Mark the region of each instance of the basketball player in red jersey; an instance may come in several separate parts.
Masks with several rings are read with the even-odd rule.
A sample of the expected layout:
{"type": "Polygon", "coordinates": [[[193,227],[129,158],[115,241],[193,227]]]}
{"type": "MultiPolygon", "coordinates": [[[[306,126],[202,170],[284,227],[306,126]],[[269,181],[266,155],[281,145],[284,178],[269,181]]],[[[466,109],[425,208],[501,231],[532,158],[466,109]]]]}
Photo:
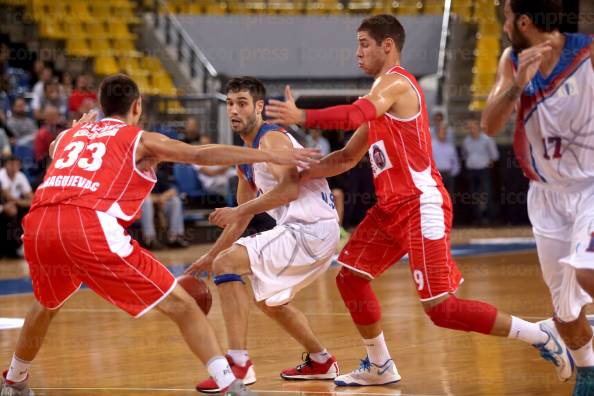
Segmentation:
{"type": "Polygon", "coordinates": [[[336,378],[335,383],[340,386],[377,385],[397,382],[401,378],[387,349],[380,323],[381,316],[380,305],[369,283],[407,254],[411,271],[423,308],[435,325],[446,328],[520,339],[539,348],[543,356],[554,363],[561,379],[571,376],[571,365],[566,349],[552,329],[543,324],[530,323],[502,312],[483,302],[456,298],[455,293],[463,280],[450,251],[450,233],[452,222],[452,205],[432,157],[429,123],[423,92],[415,78],[399,64],[405,37],[404,29],[397,19],[390,15],[377,15],[364,20],[358,30],[358,44],[357,55],[359,67],[376,79],[369,94],[350,105],[332,107],[319,110],[301,110],[296,107],[289,88],[285,91],[287,102],[274,101],[269,104],[267,112],[273,123],[302,125],[327,129],[358,129],[346,147],[325,157],[318,165],[302,173],[303,179],[334,176],[352,168],[369,151],[378,202],[367,213],[340,254],[338,260],[342,267],[336,280],[339,291],[362,337],[367,353],[359,368],[336,378]]]}
{"type": "Polygon", "coordinates": [[[83,282],[97,294],[134,317],[140,317],[155,307],[176,322],[191,351],[204,363],[220,388],[233,395],[252,395],[233,374],[222,352],[213,329],[190,295],[178,285],[173,275],[150,253],[129,236],[124,227],[138,217],[141,204],[156,182],[154,168],[159,162],[172,161],[208,165],[227,165],[265,161],[288,165],[298,164],[315,154],[308,150],[262,150],[219,145],[191,146],[156,133],[146,132],[137,127],[142,108],[138,86],[125,74],[107,77],[101,84],[99,94],[101,107],[106,117],[98,122],[81,122],[58,136],[49,149],[53,159],[43,182],[35,193],[31,210],[24,220],[24,253],[29,266],[36,301],[28,313],[9,369],[2,377],[1,396],[31,395],[27,383],[29,366],[39,350],[51,321],[65,301],[77,291],[83,282]]]}

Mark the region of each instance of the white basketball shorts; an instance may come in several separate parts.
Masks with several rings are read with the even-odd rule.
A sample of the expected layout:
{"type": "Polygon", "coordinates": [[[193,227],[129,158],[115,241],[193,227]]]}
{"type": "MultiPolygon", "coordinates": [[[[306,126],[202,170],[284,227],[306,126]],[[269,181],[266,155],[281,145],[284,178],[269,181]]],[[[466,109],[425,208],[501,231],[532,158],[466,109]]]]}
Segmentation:
{"type": "Polygon", "coordinates": [[[335,219],[309,224],[292,223],[279,225],[268,231],[239,239],[236,243],[246,247],[250,260],[252,287],[256,301],[265,301],[268,306],[279,306],[291,301],[297,292],[310,284],[328,269],[339,242],[339,225],[335,219]]]}
{"type": "Polygon", "coordinates": [[[583,306],[592,302],[591,298],[579,285],[576,278],[576,269],[594,269],[594,183],[586,188],[559,190],[551,189],[540,183],[532,182],[528,194],[528,211],[536,241],[538,253],[544,279],[550,290],[556,315],[561,320],[567,322],[577,319],[583,306]]]}

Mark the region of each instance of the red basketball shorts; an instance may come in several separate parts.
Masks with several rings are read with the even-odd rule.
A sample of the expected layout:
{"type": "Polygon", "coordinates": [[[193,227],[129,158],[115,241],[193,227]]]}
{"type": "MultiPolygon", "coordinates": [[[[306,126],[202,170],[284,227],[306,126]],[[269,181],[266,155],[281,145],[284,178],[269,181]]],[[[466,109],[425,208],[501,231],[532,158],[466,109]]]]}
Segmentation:
{"type": "Polygon", "coordinates": [[[452,218],[451,202],[447,199],[444,203],[421,203],[421,198],[416,198],[392,207],[388,210],[375,206],[368,211],[364,219],[358,226],[341,252],[338,259],[340,264],[371,279],[376,278],[408,253],[409,266],[421,300],[431,300],[447,293],[454,293],[462,281],[462,276],[450,253],[450,235],[452,218]]]}
{"type": "Polygon", "coordinates": [[[176,278],[151,253],[140,247],[136,241],[132,239],[114,217],[89,209],[66,205],[39,207],[30,213],[23,220],[25,257],[29,265],[35,298],[45,307],[51,309],[59,308],[84,283],[97,294],[134,317],[142,316],[166,297],[176,285],[176,278]]]}

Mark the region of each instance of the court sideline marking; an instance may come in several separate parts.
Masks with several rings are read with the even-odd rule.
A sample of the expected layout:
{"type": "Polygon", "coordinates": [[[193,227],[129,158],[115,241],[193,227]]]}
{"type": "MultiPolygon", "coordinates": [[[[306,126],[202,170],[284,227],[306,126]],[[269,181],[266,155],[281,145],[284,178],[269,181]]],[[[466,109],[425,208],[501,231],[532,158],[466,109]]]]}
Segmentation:
{"type": "MultiPolygon", "coordinates": [[[[373,393],[342,391],[320,391],[298,390],[268,390],[254,389],[250,388],[253,392],[262,393],[300,394],[304,393],[311,394],[353,395],[364,395],[387,396],[441,396],[445,394],[402,393],[400,390],[396,390],[390,393],[373,393]]],[[[53,388],[32,388],[32,390],[45,391],[59,390],[70,391],[115,391],[144,392],[196,392],[196,389],[164,388],[104,388],[98,387],[94,388],[57,387],[53,388]]]]}

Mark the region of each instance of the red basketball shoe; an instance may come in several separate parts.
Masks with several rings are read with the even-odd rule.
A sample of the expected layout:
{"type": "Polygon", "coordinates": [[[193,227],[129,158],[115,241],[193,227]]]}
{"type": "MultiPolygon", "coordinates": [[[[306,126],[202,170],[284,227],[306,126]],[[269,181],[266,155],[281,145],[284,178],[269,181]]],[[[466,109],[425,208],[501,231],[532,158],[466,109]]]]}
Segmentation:
{"type": "Polygon", "coordinates": [[[288,380],[314,380],[335,379],[339,374],[339,369],[337,363],[336,358],[331,355],[325,363],[318,363],[311,359],[309,353],[304,353],[303,362],[295,367],[284,370],[280,373],[282,378],[288,380]]]}
{"type": "MultiPolygon", "coordinates": [[[[256,382],[256,377],[252,362],[249,360],[247,361],[245,366],[241,366],[237,365],[229,355],[226,355],[227,360],[231,368],[233,373],[237,379],[241,379],[244,385],[250,385],[256,382]]],[[[212,377],[210,377],[196,385],[196,390],[200,392],[207,393],[217,393],[221,392],[221,390],[212,377]]]]}

